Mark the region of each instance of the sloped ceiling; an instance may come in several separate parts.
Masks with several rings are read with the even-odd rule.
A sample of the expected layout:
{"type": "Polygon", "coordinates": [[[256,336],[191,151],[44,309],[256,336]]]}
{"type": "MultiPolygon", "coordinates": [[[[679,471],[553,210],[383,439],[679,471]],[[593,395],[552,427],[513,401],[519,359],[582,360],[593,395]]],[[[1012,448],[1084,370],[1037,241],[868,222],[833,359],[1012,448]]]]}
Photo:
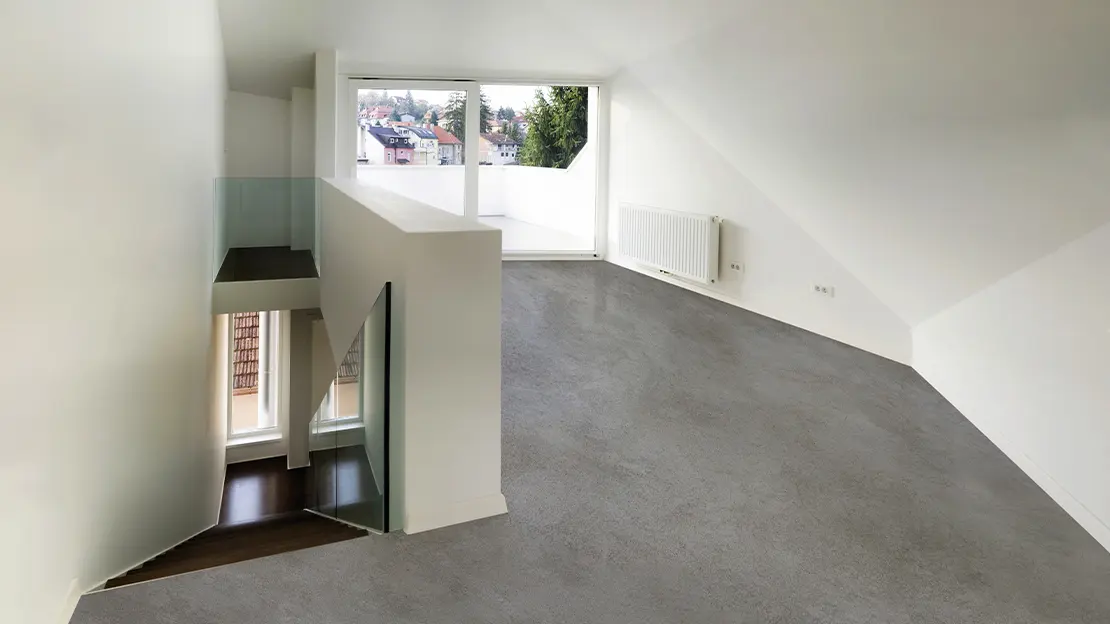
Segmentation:
{"type": "Polygon", "coordinates": [[[606,78],[623,71],[635,77],[772,200],[907,323],[916,324],[1110,220],[1110,73],[1110,3],[1105,0],[727,0],[537,0],[507,3],[484,0],[429,0],[409,5],[361,0],[221,0],[221,16],[231,89],[286,98],[290,87],[312,85],[312,52],[333,47],[344,61],[382,69],[382,74],[454,77],[555,77],[606,78]]]}
{"type": "Polygon", "coordinates": [[[625,68],[675,112],[715,120],[690,126],[912,326],[1110,220],[1110,77],[1105,70],[1110,54],[1110,3],[1099,1],[976,0],[850,1],[833,2],[768,2],[739,20],[625,68]]]}

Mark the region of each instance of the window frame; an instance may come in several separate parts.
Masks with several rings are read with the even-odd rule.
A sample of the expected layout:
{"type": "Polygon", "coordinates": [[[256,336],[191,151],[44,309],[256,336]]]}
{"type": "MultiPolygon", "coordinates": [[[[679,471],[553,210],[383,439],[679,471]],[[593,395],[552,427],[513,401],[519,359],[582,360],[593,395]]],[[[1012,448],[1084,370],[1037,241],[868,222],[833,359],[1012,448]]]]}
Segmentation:
{"type": "Polygon", "coordinates": [[[229,313],[227,326],[227,393],[226,416],[226,444],[231,445],[283,439],[283,435],[281,426],[280,407],[281,394],[280,389],[280,377],[282,364],[281,349],[280,313],[276,311],[259,311],[259,358],[257,379],[258,411],[256,423],[261,423],[263,419],[262,413],[267,404],[271,413],[267,418],[272,424],[236,432],[233,427],[234,417],[234,391],[235,317],[237,313],[229,313]],[[263,356],[269,359],[268,364],[262,361],[263,356]]]}

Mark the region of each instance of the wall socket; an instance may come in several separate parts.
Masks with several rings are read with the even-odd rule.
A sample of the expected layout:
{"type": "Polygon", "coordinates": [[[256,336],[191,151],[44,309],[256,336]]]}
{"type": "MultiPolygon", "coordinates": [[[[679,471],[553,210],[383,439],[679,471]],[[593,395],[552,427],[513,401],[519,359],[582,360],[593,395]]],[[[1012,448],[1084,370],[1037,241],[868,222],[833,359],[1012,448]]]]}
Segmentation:
{"type": "Polygon", "coordinates": [[[811,290],[814,294],[831,298],[835,298],[835,287],[821,284],[813,284],[811,290]]]}
{"type": "Polygon", "coordinates": [[[739,262],[729,262],[729,268],[734,271],[740,272],[742,273],[744,269],[743,264],[739,262]]]}

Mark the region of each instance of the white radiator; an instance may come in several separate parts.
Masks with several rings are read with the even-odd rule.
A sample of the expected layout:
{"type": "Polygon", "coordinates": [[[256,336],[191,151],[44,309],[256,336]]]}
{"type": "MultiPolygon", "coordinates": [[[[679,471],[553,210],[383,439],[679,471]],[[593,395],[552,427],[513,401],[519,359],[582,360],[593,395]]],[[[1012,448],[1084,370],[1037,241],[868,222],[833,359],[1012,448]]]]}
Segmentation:
{"type": "Polygon", "coordinates": [[[720,220],[716,216],[686,213],[624,203],[620,203],[619,219],[620,254],[652,268],[687,279],[707,284],[714,283],[718,277],[719,233],[720,220]]]}

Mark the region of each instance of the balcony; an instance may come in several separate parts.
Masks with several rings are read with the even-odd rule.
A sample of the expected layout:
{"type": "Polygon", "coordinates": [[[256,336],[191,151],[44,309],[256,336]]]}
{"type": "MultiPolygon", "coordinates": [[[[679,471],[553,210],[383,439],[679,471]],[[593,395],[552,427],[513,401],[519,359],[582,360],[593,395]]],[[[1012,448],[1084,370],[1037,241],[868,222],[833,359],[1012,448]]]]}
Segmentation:
{"type": "MultiPolygon", "coordinates": [[[[593,144],[588,144],[567,170],[511,165],[484,165],[479,168],[479,221],[502,230],[502,251],[513,253],[593,253],[595,246],[596,155],[593,144]]],[[[464,191],[464,167],[460,165],[364,165],[357,165],[357,177],[360,184],[376,186],[453,214],[463,215],[464,191]]]]}

